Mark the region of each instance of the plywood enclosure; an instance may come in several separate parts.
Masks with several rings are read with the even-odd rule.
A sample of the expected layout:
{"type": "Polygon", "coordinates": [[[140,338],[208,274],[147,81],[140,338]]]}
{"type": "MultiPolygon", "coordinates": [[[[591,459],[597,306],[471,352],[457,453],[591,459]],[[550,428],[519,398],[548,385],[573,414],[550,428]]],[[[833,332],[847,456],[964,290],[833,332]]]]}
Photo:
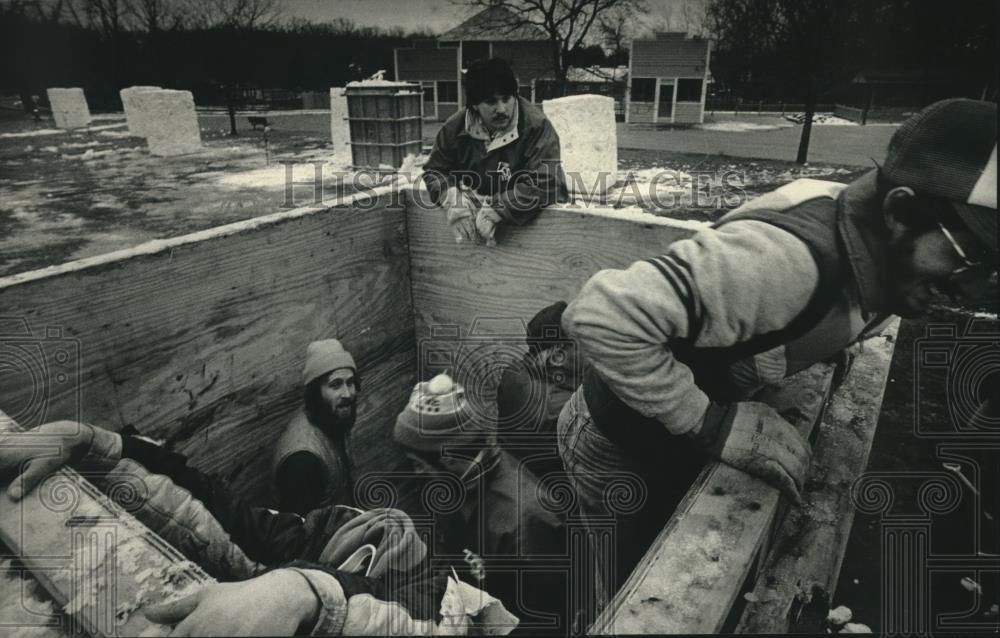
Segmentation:
{"type": "Polygon", "coordinates": [[[407,239],[403,209],[384,197],[336,206],[291,211],[0,280],[0,301],[4,319],[0,324],[0,355],[7,363],[0,407],[27,427],[58,418],[81,419],[116,431],[130,425],[188,455],[199,468],[227,479],[246,496],[258,500],[264,495],[273,443],[301,400],[300,376],[307,342],[337,336],[354,355],[364,383],[353,453],[361,470],[395,462],[385,438],[414,381],[415,355],[407,239]]]}
{"type": "Polygon", "coordinates": [[[456,243],[440,211],[412,203],[406,207],[412,259],[411,272],[417,342],[419,375],[423,378],[449,368],[486,409],[494,409],[495,392],[503,367],[526,352],[525,326],[538,310],[560,300],[570,301],[589,277],[603,268],[624,268],[636,260],[662,254],[671,242],[690,235],[701,225],[658,217],[640,212],[616,211],[610,208],[560,206],[544,210],[528,227],[498,227],[496,248],[456,243]]]}

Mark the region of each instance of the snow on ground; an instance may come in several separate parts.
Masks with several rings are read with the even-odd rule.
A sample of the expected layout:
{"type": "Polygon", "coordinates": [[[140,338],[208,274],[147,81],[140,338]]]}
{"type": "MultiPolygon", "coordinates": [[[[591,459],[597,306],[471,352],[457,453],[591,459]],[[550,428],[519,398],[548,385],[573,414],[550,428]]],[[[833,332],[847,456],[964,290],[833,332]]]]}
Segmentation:
{"type": "Polygon", "coordinates": [[[0,133],[0,138],[17,138],[52,135],[78,133],[86,131],[100,131],[118,128],[126,126],[125,122],[119,123],[96,126],[90,126],[84,129],[76,129],[71,131],[60,129],[39,129],[24,131],[4,133],[0,133]]]}
{"type": "Polygon", "coordinates": [[[789,127],[792,125],[776,124],[762,124],[750,122],[734,121],[725,121],[721,122],[714,122],[695,126],[702,130],[730,132],[744,132],[751,131],[772,130],[789,127]]]}
{"type": "MultiPolygon", "coordinates": [[[[813,125],[832,126],[859,126],[859,123],[833,115],[820,113],[813,116],[813,125]]],[[[803,124],[805,117],[804,113],[785,114],[785,119],[798,124],[803,124]]]]}
{"type": "Polygon", "coordinates": [[[36,130],[7,133],[0,133],[0,138],[15,138],[39,136],[62,134],[67,132],[61,129],[36,129],[36,130]]]}
{"type": "Polygon", "coordinates": [[[349,165],[350,160],[325,153],[316,153],[296,156],[294,164],[281,164],[282,158],[272,158],[270,166],[232,173],[216,172],[208,176],[219,186],[236,189],[251,188],[272,189],[286,186],[289,170],[291,170],[293,184],[313,184],[316,178],[316,162],[321,164],[322,176],[324,180],[333,180],[350,172],[349,165]]]}

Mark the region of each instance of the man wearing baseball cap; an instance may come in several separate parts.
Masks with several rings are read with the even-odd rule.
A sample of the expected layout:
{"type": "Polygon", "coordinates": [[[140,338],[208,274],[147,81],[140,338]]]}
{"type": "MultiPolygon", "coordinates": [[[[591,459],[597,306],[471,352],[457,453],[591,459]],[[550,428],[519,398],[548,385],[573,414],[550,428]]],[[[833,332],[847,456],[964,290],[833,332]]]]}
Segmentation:
{"type": "Polygon", "coordinates": [[[936,303],[983,299],[997,272],[997,165],[996,104],[955,98],[933,104],[903,124],[891,139],[885,163],[849,185],[802,178],[749,202],[693,236],[670,245],[662,255],[634,263],[625,270],[602,270],[592,277],[564,312],[563,325],[590,364],[580,387],[564,407],[558,422],[560,455],[578,493],[584,517],[616,515],[616,572],[598,565],[599,598],[613,594],[640,559],[707,460],[716,459],[772,484],[795,502],[800,499],[810,460],[809,444],[773,408],[753,400],[755,392],[877,333],[891,316],[918,317],[936,303]],[[638,512],[615,512],[602,499],[605,476],[632,471],[644,480],[649,494],[638,512]]]}
{"type": "Polygon", "coordinates": [[[436,535],[433,550],[440,556],[465,556],[462,568],[521,619],[521,629],[530,634],[555,632],[563,636],[566,632],[567,584],[565,567],[550,569],[542,567],[551,558],[566,555],[566,533],[560,518],[542,504],[544,487],[529,469],[496,445],[496,434],[467,400],[463,387],[443,374],[416,385],[395,426],[394,436],[418,477],[400,488],[403,494],[412,498],[420,487],[420,497],[400,507],[421,520],[432,518],[436,535]],[[463,488],[447,490],[454,502],[442,503],[431,495],[444,493],[442,487],[459,485],[463,488]],[[547,624],[532,612],[555,614],[561,621],[547,624]]]}
{"type": "Polygon", "coordinates": [[[303,407],[293,417],[277,442],[272,463],[272,483],[273,497],[280,510],[302,514],[331,503],[349,504],[352,499],[351,465],[346,451],[347,437],[355,422],[358,385],[356,365],[352,357],[335,338],[312,342],[308,345],[302,380],[304,391],[303,407]]]}

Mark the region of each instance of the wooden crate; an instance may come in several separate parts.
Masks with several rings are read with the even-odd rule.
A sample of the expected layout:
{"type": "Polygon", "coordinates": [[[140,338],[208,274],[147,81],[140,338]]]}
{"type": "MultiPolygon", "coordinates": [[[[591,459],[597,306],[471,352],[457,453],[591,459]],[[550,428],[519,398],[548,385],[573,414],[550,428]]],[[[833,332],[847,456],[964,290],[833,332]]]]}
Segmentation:
{"type": "Polygon", "coordinates": [[[423,97],[422,88],[418,84],[385,82],[381,83],[350,83],[346,88],[353,165],[357,167],[374,168],[399,168],[407,155],[419,155],[422,147],[422,126],[421,103],[423,97]]]}

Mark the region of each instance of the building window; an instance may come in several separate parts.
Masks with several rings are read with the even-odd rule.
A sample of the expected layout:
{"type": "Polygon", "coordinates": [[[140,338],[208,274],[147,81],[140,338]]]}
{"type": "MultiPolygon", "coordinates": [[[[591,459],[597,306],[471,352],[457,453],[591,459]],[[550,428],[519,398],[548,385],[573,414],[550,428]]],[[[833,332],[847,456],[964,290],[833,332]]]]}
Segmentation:
{"type": "Polygon", "coordinates": [[[656,80],[652,78],[635,78],[632,80],[631,93],[631,102],[654,102],[656,80]]]}
{"type": "Polygon", "coordinates": [[[458,103],[458,85],[457,81],[438,81],[437,85],[438,103],[458,103]]]}
{"type": "Polygon", "coordinates": [[[679,79],[677,86],[677,93],[676,102],[701,102],[703,81],[702,79],[679,79]]]}

